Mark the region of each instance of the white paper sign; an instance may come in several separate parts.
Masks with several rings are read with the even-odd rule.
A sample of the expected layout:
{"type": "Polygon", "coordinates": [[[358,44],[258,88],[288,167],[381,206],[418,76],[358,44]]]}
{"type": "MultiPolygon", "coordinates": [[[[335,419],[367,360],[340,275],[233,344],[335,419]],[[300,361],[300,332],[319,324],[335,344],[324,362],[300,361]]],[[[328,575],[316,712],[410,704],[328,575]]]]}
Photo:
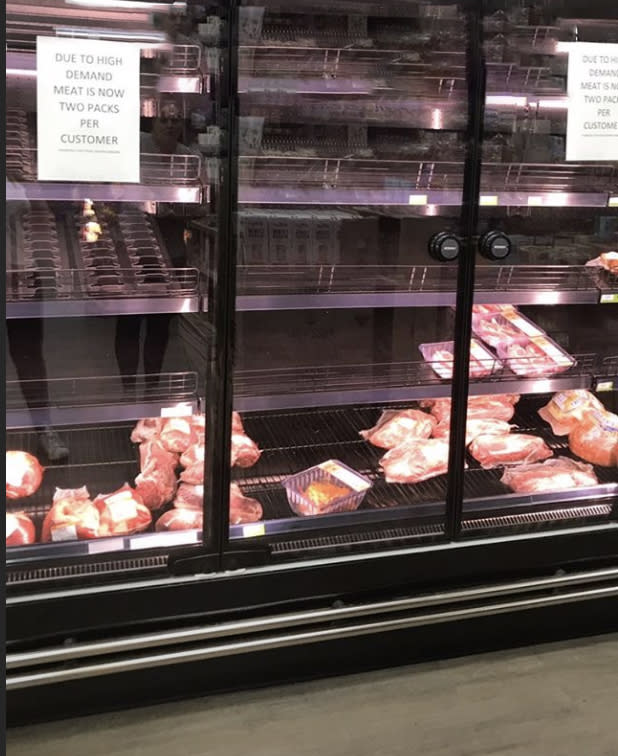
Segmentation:
{"type": "Polygon", "coordinates": [[[592,43],[574,43],[569,45],[568,86],[569,103],[566,148],[566,159],[570,161],[609,161],[618,160],[618,44],[592,43]]]}
{"type": "Polygon", "coordinates": [[[44,37],[37,37],[37,139],[39,180],[106,182],[140,182],[139,156],[140,144],[140,50],[137,44],[105,41],[44,37]]]}

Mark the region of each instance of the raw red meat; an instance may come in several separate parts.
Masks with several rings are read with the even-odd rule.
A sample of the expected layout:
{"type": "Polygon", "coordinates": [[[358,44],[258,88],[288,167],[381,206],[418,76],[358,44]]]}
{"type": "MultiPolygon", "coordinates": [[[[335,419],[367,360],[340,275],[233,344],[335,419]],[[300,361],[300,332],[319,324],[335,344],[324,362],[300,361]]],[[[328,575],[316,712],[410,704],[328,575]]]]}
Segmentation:
{"type": "Polygon", "coordinates": [[[129,535],[146,529],[150,524],[152,520],[151,514],[138,493],[126,483],[121,488],[109,494],[102,494],[96,497],[94,504],[100,515],[100,521],[99,536],[108,536],[129,535]]]}
{"type": "Polygon", "coordinates": [[[574,454],[589,462],[600,466],[611,467],[618,466],[618,415],[604,411],[592,411],[586,419],[569,434],[569,447],[574,454]]]}
{"type": "Polygon", "coordinates": [[[155,527],[156,531],[172,531],[202,529],[203,525],[203,514],[201,510],[196,510],[179,508],[175,508],[163,514],[157,521],[155,527]]]}
{"type": "Polygon", "coordinates": [[[502,343],[508,342],[521,336],[521,332],[504,317],[500,314],[495,314],[491,316],[477,316],[473,317],[473,330],[476,335],[491,347],[495,347],[502,343]]]}
{"type": "Polygon", "coordinates": [[[151,440],[159,436],[162,426],[163,420],[160,418],[146,418],[138,421],[138,422],[131,434],[131,441],[134,443],[139,443],[151,440]]]}
{"type": "Polygon", "coordinates": [[[197,443],[204,444],[205,442],[206,431],[205,420],[205,415],[193,415],[191,419],[191,424],[194,436],[196,439],[197,443]]]}
{"type": "Polygon", "coordinates": [[[261,519],[263,515],[263,510],[261,505],[257,500],[244,496],[238,485],[233,483],[230,487],[230,504],[229,519],[230,525],[234,525],[255,522],[261,519]]]}
{"type": "Polygon", "coordinates": [[[534,340],[521,339],[510,343],[498,349],[500,356],[506,359],[508,366],[516,375],[526,377],[535,377],[552,375],[567,370],[575,363],[574,359],[564,353],[559,347],[546,337],[539,337],[534,340]]]}
{"type": "MultiPolygon", "coordinates": [[[[482,419],[507,421],[511,420],[514,414],[514,405],[520,398],[516,395],[487,395],[469,397],[467,408],[467,420],[478,420],[482,419]]],[[[451,399],[435,399],[431,408],[431,413],[440,423],[446,420],[450,421],[451,407],[451,399]]]]}
{"type": "Polygon", "coordinates": [[[390,483],[417,483],[447,472],[448,466],[449,442],[442,439],[409,439],[402,444],[387,452],[379,462],[384,472],[386,481],[390,483]]]}
{"type": "Polygon", "coordinates": [[[241,417],[238,412],[232,412],[232,433],[244,433],[244,428],[241,417]]]}
{"type": "Polygon", "coordinates": [[[85,486],[78,489],[56,489],[53,499],[53,503],[44,520],[42,531],[42,542],[98,538],[100,523],[100,515],[90,498],[88,490],[85,486]]]}
{"type": "Polygon", "coordinates": [[[594,394],[586,390],[575,389],[557,392],[545,406],[539,409],[538,413],[542,419],[549,423],[555,435],[567,435],[574,430],[582,423],[592,410],[605,411],[604,407],[594,394]]]}
{"type": "Polygon", "coordinates": [[[244,468],[250,467],[256,463],[261,456],[261,452],[256,443],[243,432],[233,432],[231,439],[231,466],[237,465],[244,468]]]}
{"type": "Polygon", "coordinates": [[[194,429],[192,419],[187,417],[177,417],[164,420],[160,434],[160,439],[166,449],[171,452],[182,453],[186,451],[193,442],[194,444],[197,439],[197,434],[194,429]]]}
{"type": "Polygon", "coordinates": [[[155,439],[140,444],[140,473],[135,479],[136,490],[144,503],[150,510],[157,510],[173,499],[177,481],[175,471],[178,464],[178,455],[168,451],[160,440],[155,439]]]}
{"type": "Polygon", "coordinates": [[[540,463],[524,465],[510,469],[506,469],[501,480],[516,493],[530,494],[570,490],[574,488],[594,486],[598,484],[598,480],[591,465],[575,461],[565,457],[559,457],[540,463]]]}
{"type": "Polygon", "coordinates": [[[390,449],[400,444],[409,438],[429,438],[436,424],[435,418],[428,414],[419,410],[411,409],[397,411],[391,410],[382,413],[376,425],[371,429],[360,431],[361,436],[375,446],[386,449],[390,449]]]}
{"type": "Polygon", "coordinates": [[[28,545],[35,542],[35,527],[31,519],[23,512],[10,513],[6,512],[6,547],[28,545]]]}
{"type": "Polygon", "coordinates": [[[525,434],[504,434],[502,435],[480,435],[473,440],[469,448],[471,455],[487,470],[501,465],[527,464],[546,459],[554,454],[541,437],[525,434]]]}
{"type": "Polygon", "coordinates": [[[204,469],[205,447],[203,444],[194,444],[181,456],[180,461],[181,465],[185,468],[179,477],[181,481],[194,485],[204,484],[204,469]]]}
{"type": "Polygon", "coordinates": [[[192,485],[185,483],[181,483],[178,488],[174,502],[174,507],[185,509],[189,509],[202,511],[204,494],[203,485],[192,485]]]}
{"type": "MultiPolygon", "coordinates": [[[[508,434],[511,430],[511,426],[503,420],[489,419],[468,419],[466,425],[466,443],[470,444],[477,436],[486,434],[499,435],[508,434]]],[[[450,433],[450,419],[437,424],[433,434],[434,438],[448,438],[450,433]]]]}
{"type": "Polygon", "coordinates": [[[15,499],[30,496],[37,491],[42,481],[43,473],[43,468],[35,457],[27,452],[19,451],[6,451],[6,498],[11,499],[15,499]]]}

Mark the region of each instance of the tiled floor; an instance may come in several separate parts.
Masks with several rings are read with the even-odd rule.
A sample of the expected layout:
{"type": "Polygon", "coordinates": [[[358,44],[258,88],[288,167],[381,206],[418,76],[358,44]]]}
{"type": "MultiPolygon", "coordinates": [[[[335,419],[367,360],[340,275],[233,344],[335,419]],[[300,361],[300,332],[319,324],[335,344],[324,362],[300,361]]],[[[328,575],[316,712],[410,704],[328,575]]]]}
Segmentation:
{"type": "Polygon", "coordinates": [[[511,756],[618,756],[618,639],[615,635],[399,668],[348,677],[186,701],[112,714],[9,730],[7,750],[9,756],[269,756],[511,756]]]}

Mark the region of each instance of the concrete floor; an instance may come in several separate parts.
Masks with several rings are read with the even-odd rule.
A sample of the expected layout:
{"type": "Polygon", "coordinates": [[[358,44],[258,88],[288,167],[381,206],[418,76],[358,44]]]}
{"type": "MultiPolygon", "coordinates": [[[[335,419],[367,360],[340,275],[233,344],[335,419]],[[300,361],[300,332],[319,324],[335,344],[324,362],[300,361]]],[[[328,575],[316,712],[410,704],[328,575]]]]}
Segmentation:
{"type": "Polygon", "coordinates": [[[618,635],[614,635],[407,667],[316,682],[218,696],[8,731],[7,752],[10,756],[237,756],[485,756],[618,756],[618,635]]]}

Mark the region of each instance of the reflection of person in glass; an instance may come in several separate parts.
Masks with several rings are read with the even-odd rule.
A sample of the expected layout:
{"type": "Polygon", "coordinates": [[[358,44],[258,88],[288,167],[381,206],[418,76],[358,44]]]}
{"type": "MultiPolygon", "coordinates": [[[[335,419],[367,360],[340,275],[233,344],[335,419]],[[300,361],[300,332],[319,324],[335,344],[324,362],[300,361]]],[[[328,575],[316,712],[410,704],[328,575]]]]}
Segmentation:
{"type": "MultiPolygon", "coordinates": [[[[67,458],[70,451],[54,429],[50,427],[49,409],[50,405],[46,366],[43,351],[43,319],[9,319],[6,323],[7,346],[14,365],[26,405],[37,419],[37,428],[39,435],[39,446],[50,462],[55,462],[67,458]]],[[[23,217],[31,207],[27,200],[7,202],[6,235],[6,251],[11,247],[10,235],[11,217],[23,217]]],[[[17,185],[12,185],[12,196],[19,192],[17,185]]]]}
{"type": "MultiPolygon", "coordinates": [[[[152,387],[158,383],[158,376],[161,372],[168,343],[172,314],[159,314],[120,316],[117,321],[115,341],[116,357],[123,384],[129,390],[135,387],[140,355],[140,334],[144,325],[144,342],[143,353],[144,371],[148,377],[148,385],[152,387]]],[[[179,141],[183,133],[184,122],[181,108],[174,100],[162,102],[159,112],[152,125],[151,133],[141,133],[140,146],[142,155],[176,155],[193,154],[191,150],[179,141]]],[[[164,240],[173,268],[183,268],[186,264],[185,225],[182,219],[174,215],[173,207],[160,203],[157,208],[157,224],[164,240]]]]}

